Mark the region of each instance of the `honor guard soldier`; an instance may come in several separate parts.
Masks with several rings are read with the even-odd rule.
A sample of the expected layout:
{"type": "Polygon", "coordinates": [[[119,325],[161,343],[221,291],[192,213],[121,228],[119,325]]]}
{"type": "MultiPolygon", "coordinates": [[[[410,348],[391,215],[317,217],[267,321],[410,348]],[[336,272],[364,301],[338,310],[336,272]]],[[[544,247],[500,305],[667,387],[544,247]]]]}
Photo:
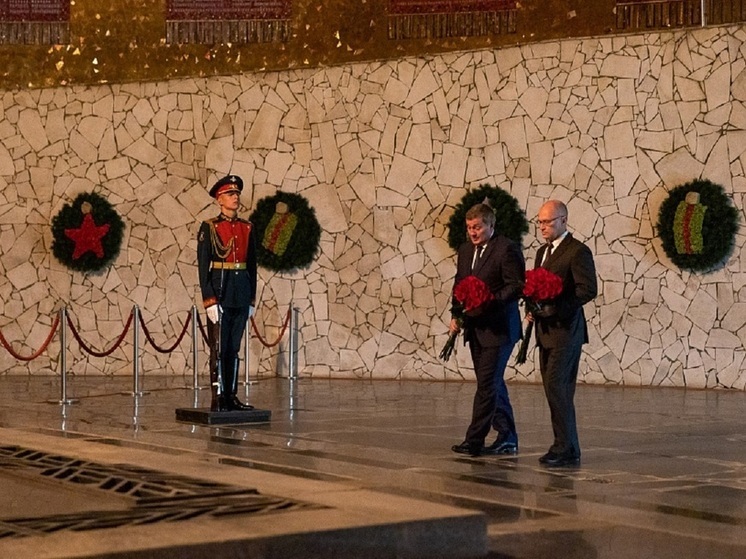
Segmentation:
{"type": "Polygon", "coordinates": [[[255,243],[251,222],[237,217],[243,183],[239,176],[229,175],[216,182],[209,192],[220,207],[220,215],[202,223],[199,231],[197,248],[199,280],[203,302],[208,319],[208,340],[210,348],[211,411],[251,410],[253,406],[244,404],[237,399],[240,345],[248,319],[254,314],[257,285],[257,264],[255,243]]]}

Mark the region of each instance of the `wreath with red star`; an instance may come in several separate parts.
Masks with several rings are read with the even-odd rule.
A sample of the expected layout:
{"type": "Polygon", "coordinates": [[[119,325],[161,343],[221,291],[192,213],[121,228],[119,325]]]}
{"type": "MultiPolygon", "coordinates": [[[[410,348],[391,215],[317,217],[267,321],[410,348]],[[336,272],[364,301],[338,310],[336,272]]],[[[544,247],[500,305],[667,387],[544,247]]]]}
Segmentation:
{"type": "Polygon", "coordinates": [[[101,195],[94,193],[81,193],[69,204],[65,204],[58,214],[52,219],[52,233],[53,237],[52,252],[59,261],[70,269],[83,272],[95,272],[103,270],[113,262],[120,252],[124,229],[124,222],[110,203],[101,195]]]}

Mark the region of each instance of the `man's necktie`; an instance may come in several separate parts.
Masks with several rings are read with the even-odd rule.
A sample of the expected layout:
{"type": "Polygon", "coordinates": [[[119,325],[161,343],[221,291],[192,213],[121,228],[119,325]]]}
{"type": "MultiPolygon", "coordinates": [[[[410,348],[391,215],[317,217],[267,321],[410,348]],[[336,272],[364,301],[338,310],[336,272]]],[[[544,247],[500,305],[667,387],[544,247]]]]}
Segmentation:
{"type": "Polygon", "coordinates": [[[547,247],[545,251],[542,263],[542,266],[547,262],[552,253],[553,248],[553,244],[551,242],[547,244],[547,247]]]}
{"type": "Polygon", "coordinates": [[[472,263],[472,270],[475,269],[480,259],[481,258],[486,247],[486,245],[477,245],[476,247],[475,245],[475,250],[472,263]]]}

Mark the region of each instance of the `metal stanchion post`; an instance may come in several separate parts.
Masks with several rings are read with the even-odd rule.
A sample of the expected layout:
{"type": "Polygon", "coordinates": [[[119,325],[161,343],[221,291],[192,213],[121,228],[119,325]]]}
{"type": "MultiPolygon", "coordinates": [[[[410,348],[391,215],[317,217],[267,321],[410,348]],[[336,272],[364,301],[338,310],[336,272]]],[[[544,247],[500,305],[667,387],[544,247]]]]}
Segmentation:
{"type": "MultiPolygon", "coordinates": [[[[59,312],[60,338],[60,342],[61,346],[60,350],[61,388],[61,395],[59,401],[51,400],[47,401],[50,403],[56,403],[64,406],[78,402],[78,400],[67,398],[67,383],[66,379],[67,371],[67,361],[66,356],[67,336],[66,332],[67,326],[67,311],[66,307],[62,307],[59,312]]],[[[65,411],[63,407],[63,415],[65,411]]]]}
{"type": "Polygon", "coordinates": [[[134,316],[133,317],[133,377],[134,381],[133,388],[133,395],[137,396],[141,395],[139,379],[140,366],[139,359],[139,308],[136,304],[133,309],[134,316]]]}
{"type": "Polygon", "coordinates": [[[246,391],[246,395],[248,398],[248,386],[255,383],[250,380],[249,372],[250,354],[251,326],[251,316],[247,320],[244,338],[244,380],[239,383],[247,387],[246,391]]]}
{"type": "Polygon", "coordinates": [[[289,396],[288,405],[289,417],[291,421],[295,421],[295,412],[298,407],[298,349],[299,310],[291,305],[289,327],[289,396]]]}
{"type": "Polygon", "coordinates": [[[250,350],[251,328],[251,317],[248,317],[247,323],[245,331],[244,342],[244,366],[245,378],[244,382],[248,387],[249,383],[249,370],[250,350]]]}
{"type": "Polygon", "coordinates": [[[193,378],[193,390],[200,390],[204,388],[199,386],[198,375],[198,341],[199,337],[198,318],[198,313],[196,305],[193,305],[191,310],[192,314],[192,356],[193,378]]]}
{"type": "Polygon", "coordinates": [[[298,378],[297,362],[298,314],[299,310],[291,305],[291,309],[289,329],[290,329],[289,336],[289,378],[293,380],[298,378]]]}
{"type": "Polygon", "coordinates": [[[140,370],[140,364],[139,347],[140,343],[139,330],[140,313],[138,305],[134,305],[133,308],[133,390],[127,394],[137,397],[144,395],[146,392],[141,391],[139,378],[140,370]]]}
{"type": "Polygon", "coordinates": [[[298,383],[296,378],[290,377],[289,381],[288,402],[288,406],[289,418],[292,422],[296,419],[296,412],[299,408],[298,399],[298,383]]]}
{"type": "Polygon", "coordinates": [[[135,394],[133,405],[132,425],[135,432],[139,432],[140,428],[139,421],[139,396],[135,394]]]}

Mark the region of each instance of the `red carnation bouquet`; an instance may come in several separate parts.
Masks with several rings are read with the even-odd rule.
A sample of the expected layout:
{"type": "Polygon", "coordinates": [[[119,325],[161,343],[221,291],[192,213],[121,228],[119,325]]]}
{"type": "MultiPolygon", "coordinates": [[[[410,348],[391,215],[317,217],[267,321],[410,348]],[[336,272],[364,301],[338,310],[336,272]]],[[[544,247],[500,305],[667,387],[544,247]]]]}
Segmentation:
{"type": "MultiPolygon", "coordinates": [[[[471,312],[486,303],[494,299],[493,295],[486,284],[480,279],[473,275],[469,275],[459,282],[454,288],[453,295],[455,303],[452,309],[452,313],[455,318],[460,329],[463,327],[464,319],[471,312]]],[[[455,331],[450,333],[447,341],[439,355],[441,359],[448,361],[453,351],[459,331],[455,331]]]]}
{"type": "MultiPolygon", "coordinates": [[[[534,269],[526,271],[526,279],[522,294],[522,298],[528,312],[532,315],[541,310],[543,304],[545,304],[561,294],[563,287],[562,279],[542,266],[534,269]]],[[[516,357],[516,363],[521,364],[525,363],[527,356],[528,346],[532,333],[533,325],[533,321],[528,324],[518,353],[516,357]]]]}

